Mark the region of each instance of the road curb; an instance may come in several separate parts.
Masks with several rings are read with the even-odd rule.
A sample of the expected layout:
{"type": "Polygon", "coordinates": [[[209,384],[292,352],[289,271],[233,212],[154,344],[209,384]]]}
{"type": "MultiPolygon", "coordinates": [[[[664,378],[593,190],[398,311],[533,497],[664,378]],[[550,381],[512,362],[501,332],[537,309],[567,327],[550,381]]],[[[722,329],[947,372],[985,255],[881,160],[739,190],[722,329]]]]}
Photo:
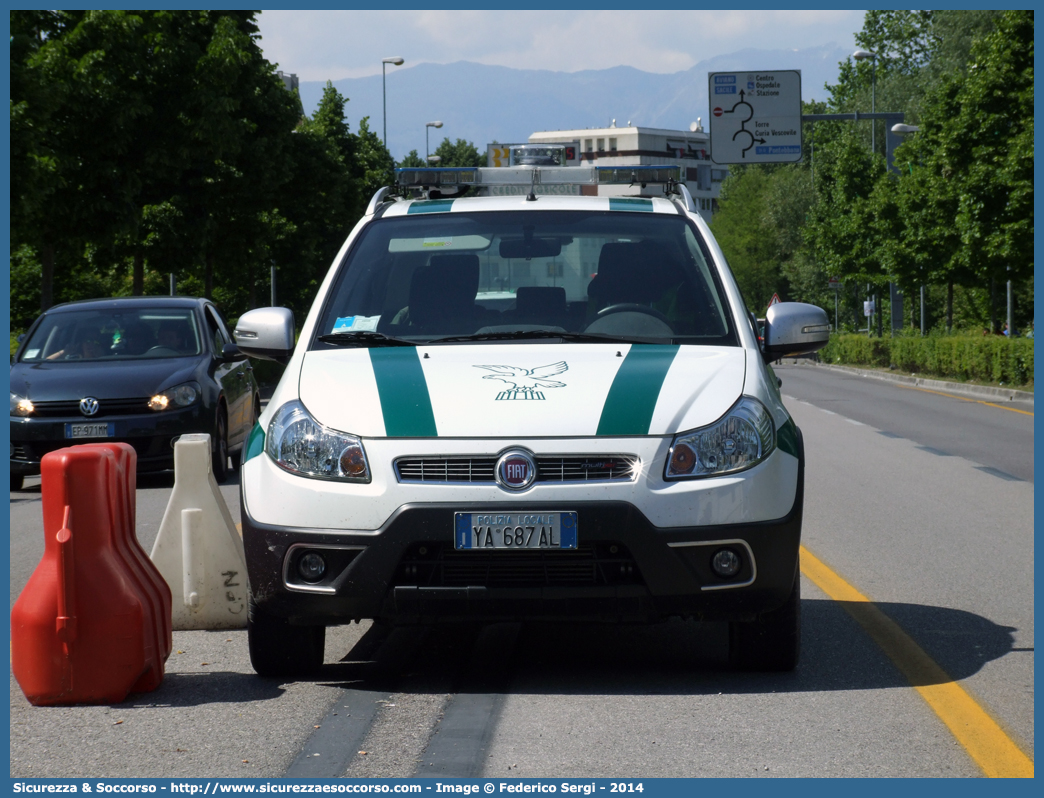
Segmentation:
{"type": "Polygon", "coordinates": [[[827,369],[850,373],[869,378],[902,383],[917,387],[949,391],[979,398],[998,399],[1023,402],[1033,405],[1035,395],[1031,392],[999,387],[970,385],[965,383],[951,382],[887,373],[847,366],[819,363],[808,360],[784,359],[783,364],[827,369]]]}

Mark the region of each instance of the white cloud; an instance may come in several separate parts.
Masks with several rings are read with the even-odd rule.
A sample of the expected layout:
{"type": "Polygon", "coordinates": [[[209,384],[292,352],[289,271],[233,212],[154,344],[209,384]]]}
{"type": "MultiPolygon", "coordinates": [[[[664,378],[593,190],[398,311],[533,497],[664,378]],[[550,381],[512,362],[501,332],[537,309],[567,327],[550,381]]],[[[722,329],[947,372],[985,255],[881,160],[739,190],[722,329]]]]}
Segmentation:
{"type": "Polygon", "coordinates": [[[854,47],[853,34],[862,27],[863,11],[430,11],[329,11],[265,11],[260,15],[261,45],[267,58],[303,80],[335,80],[381,73],[381,57],[402,56],[406,61],[404,68],[423,62],[446,63],[463,60],[508,67],[572,72],[624,65],[655,73],[675,73],[713,56],[750,48],[790,50],[831,43],[854,47]]]}

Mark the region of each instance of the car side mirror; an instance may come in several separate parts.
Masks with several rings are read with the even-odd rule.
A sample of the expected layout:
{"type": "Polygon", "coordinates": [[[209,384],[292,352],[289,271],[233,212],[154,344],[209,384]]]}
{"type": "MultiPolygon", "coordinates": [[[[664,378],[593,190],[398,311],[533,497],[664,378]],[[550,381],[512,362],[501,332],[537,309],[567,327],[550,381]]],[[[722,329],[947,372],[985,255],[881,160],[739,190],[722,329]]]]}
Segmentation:
{"type": "Polygon", "coordinates": [[[233,361],[243,356],[242,352],[236,344],[231,343],[227,343],[223,345],[221,353],[221,359],[224,361],[233,361]]]}
{"type": "Polygon", "coordinates": [[[763,353],[764,359],[768,362],[782,357],[809,354],[822,348],[828,341],[831,328],[826,312],[820,308],[806,303],[788,302],[771,305],[766,314],[763,353]]]}
{"type": "Polygon", "coordinates": [[[274,361],[285,365],[289,361],[295,347],[295,332],[293,312],[289,309],[281,307],[269,307],[248,311],[241,316],[235,325],[234,336],[239,350],[249,357],[274,361]]]}

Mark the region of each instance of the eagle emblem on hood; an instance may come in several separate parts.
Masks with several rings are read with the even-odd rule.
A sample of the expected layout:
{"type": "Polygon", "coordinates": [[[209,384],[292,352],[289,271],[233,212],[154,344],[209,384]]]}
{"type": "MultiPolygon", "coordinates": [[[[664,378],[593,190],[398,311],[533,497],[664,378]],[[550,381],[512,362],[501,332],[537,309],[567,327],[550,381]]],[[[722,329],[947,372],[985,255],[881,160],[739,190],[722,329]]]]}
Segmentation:
{"type": "Polygon", "coordinates": [[[544,400],[545,397],[541,389],[547,389],[565,387],[565,383],[551,379],[569,370],[566,361],[559,362],[529,369],[521,367],[502,365],[476,365],[475,368],[485,369],[494,372],[482,377],[486,380],[494,380],[507,383],[510,387],[498,393],[496,400],[544,400]]]}

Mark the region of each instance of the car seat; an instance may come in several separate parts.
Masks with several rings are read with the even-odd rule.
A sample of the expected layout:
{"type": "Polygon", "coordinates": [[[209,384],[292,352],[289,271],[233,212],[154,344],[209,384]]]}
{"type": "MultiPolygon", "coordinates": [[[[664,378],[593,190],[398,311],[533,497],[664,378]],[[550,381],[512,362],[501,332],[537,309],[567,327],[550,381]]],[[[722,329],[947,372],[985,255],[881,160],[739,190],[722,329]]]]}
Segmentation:
{"type": "Polygon", "coordinates": [[[479,283],[479,260],[476,254],[433,255],[427,266],[417,268],[411,280],[409,299],[409,323],[412,331],[442,335],[469,334],[481,325],[486,311],[474,303],[479,283]]]}

